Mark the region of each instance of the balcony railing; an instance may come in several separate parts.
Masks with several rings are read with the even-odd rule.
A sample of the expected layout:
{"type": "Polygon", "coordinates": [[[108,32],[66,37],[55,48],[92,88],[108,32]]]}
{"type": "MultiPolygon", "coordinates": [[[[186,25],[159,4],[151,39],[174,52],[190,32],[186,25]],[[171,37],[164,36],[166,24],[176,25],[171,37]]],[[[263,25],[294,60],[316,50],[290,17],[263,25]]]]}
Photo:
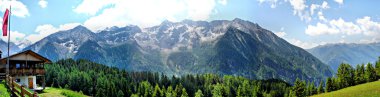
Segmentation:
{"type": "Polygon", "coordinates": [[[11,75],[44,75],[45,74],[45,70],[43,69],[11,69],[10,72],[11,75]]]}

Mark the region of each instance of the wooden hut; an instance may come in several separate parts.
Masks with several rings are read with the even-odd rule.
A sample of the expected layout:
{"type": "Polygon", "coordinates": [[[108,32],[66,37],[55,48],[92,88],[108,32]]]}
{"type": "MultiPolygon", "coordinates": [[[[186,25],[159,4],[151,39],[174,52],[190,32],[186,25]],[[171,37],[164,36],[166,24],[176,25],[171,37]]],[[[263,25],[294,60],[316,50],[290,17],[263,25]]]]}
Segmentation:
{"type": "MultiPolygon", "coordinates": [[[[44,65],[52,62],[48,59],[30,50],[27,50],[22,52],[9,56],[9,64],[10,62],[9,69],[9,74],[10,76],[15,78],[16,82],[29,88],[29,89],[36,90],[43,90],[45,86],[45,74],[44,65]]],[[[0,59],[0,76],[5,76],[6,72],[7,57],[0,59]]]]}

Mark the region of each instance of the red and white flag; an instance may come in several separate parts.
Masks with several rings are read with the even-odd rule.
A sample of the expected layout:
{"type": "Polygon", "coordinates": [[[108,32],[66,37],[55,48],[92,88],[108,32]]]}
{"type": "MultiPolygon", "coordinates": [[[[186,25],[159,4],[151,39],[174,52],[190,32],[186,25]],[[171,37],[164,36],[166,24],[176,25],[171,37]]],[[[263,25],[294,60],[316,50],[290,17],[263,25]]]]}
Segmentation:
{"type": "Polygon", "coordinates": [[[9,11],[7,8],[6,10],[3,17],[3,24],[2,28],[3,36],[7,36],[8,23],[8,19],[9,11]]]}

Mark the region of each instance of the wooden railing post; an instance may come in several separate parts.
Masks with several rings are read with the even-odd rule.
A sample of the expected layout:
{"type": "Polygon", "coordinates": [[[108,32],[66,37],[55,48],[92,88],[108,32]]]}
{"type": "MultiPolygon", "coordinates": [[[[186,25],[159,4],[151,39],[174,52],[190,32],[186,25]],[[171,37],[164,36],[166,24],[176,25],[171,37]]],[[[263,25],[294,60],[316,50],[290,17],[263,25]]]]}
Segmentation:
{"type": "Polygon", "coordinates": [[[34,91],[33,96],[34,97],[38,97],[37,92],[34,91]]]}
{"type": "Polygon", "coordinates": [[[24,85],[21,85],[21,90],[20,88],[21,92],[21,97],[24,97],[24,85]]]}
{"type": "Polygon", "coordinates": [[[6,79],[5,79],[7,82],[8,88],[9,86],[9,76],[8,74],[6,79]]]}
{"type": "Polygon", "coordinates": [[[14,90],[13,81],[12,77],[9,77],[10,81],[9,79],[10,83],[10,87],[12,91],[14,90]]]}

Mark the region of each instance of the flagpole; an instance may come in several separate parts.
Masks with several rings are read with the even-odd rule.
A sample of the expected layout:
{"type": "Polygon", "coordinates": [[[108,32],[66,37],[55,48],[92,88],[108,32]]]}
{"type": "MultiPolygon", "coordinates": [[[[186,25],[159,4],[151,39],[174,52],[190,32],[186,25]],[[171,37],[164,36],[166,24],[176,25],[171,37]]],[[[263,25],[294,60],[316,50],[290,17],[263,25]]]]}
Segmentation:
{"type": "Polygon", "coordinates": [[[7,67],[8,71],[8,75],[9,73],[9,65],[10,67],[9,60],[9,56],[10,46],[10,42],[9,44],[10,40],[10,26],[11,20],[10,22],[11,16],[11,4],[10,7],[8,18],[8,53],[7,57],[8,55],[7,59],[7,63],[8,67],[7,65],[8,69],[7,67]]]}

